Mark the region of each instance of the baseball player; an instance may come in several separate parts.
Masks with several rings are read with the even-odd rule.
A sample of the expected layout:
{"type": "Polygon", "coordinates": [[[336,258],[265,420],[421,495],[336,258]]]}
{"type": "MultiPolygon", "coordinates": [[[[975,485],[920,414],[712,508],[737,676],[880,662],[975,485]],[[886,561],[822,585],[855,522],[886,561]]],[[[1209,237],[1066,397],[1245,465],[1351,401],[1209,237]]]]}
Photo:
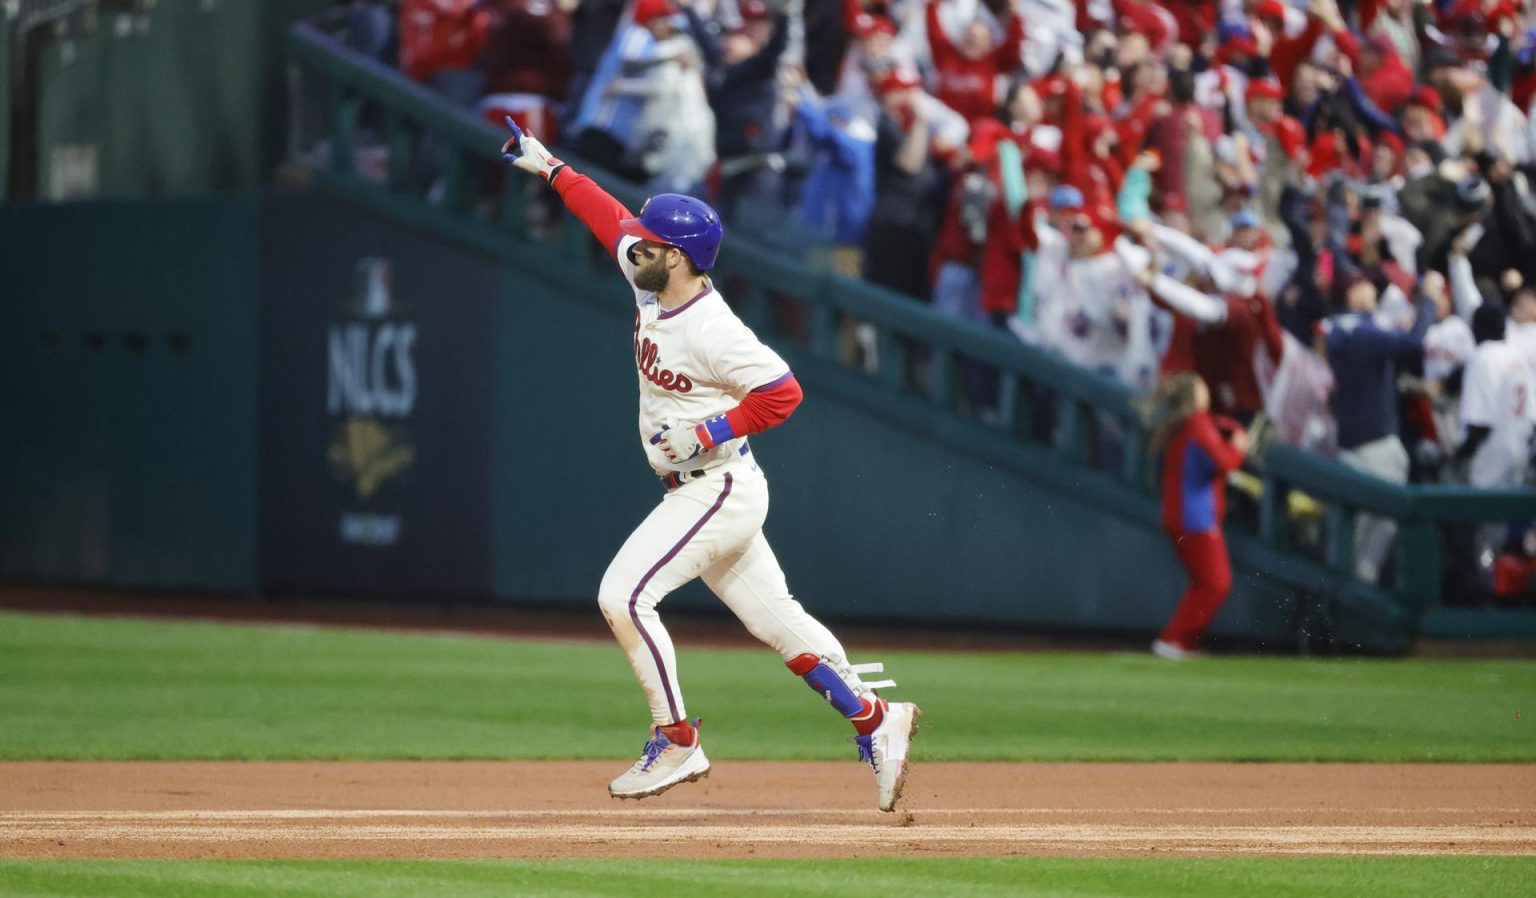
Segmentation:
{"type": "Polygon", "coordinates": [[[736,317],[709,280],[724,230],[717,213],[700,199],[664,193],[648,199],[637,217],[592,181],[556,158],[508,118],[513,135],[501,149],[513,166],[543,178],[614,256],[635,297],[633,348],[639,384],[639,434],[647,459],[667,490],[661,501],[625,542],[602,579],[598,603],[642,686],[650,706],[654,728],[639,760],[608,786],[613,797],[640,799],[706,776],[711,768],[700,742],[697,720],[688,720],[673,646],[656,607],[669,592],[700,577],[754,635],[780,653],[788,667],[853,723],[860,757],[874,769],[880,810],[892,811],[903,786],[910,740],[917,730],[919,710],[915,704],[884,701],[874,690],[895,685],[892,681],[864,682],[859,675],[884,670],[880,664],[852,665],[839,641],[791,596],[783,573],[761,530],[769,502],[765,476],[754,460],[748,437],[787,420],[803,395],[787,364],[736,317]]]}
{"type": "Polygon", "coordinates": [[[1465,367],[1460,413],[1468,435],[1459,454],[1463,460],[1470,459],[1469,482],[1473,486],[1490,488],[1524,486],[1530,459],[1530,445],[1536,422],[1536,363],[1520,329],[1525,318],[1536,318],[1536,291],[1522,290],[1515,296],[1502,339],[1484,339],[1465,367]]]}

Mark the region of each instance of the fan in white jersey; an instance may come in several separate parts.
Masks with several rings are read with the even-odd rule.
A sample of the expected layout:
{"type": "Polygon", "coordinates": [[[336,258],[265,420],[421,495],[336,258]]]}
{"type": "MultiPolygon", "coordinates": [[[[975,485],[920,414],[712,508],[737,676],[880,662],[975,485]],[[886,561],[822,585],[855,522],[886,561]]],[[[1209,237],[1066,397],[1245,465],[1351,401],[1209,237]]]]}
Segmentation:
{"type": "Polygon", "coordinates": [[[1424,275],[1421,282],[1421,291],[1434,300],[1436,320],[1426,331],[1424,342],[1423,381],[1425,393],[1429,396],[1437,441],[1423,443],[1414,449],[1421,462],[1432,469],[1454,454],[1460,424],[1459,395],[1454,378],[1476,351],[1476,342],[1468,320],[1475,307],[1468,309],[1465,319],[1453,304],[1453,293],[1444,274],[1431,270],[1424,275]]]}
{"type": "Polygon", "coordinates": [[[1104,226],[1085,211],[1082,193],[1069,185],[1058,185],[1048,196],[1049,213],[1025,220],[1036,248],[1034,286],[1036,299],[1035,324],[1019,335],[1027,341],[1039,343],[1083,367],[1110,374],[1141,390],[1155,385],[1159,353],[1154,341],[1152,321],[1155,311],[1146,292],[1123,260],[1105,243],[1104,226]]]}
{"type": "Polygon", "coordinates": [[[895,685],[892,681],[866,682],[859,675],[883,670],[880,664],[852,665],[839,641],[790,595],[783,572],[761,530],[768,508],[767,480],[754,458],[747,438],[787,419],[802,398],[800,388],[785,362],[736,317],[709,280],[724,232],[718,214],[700,199],[663,193],[648,200],[637,218],[598,185],[557,159],[509,118],[513,136],[501,149],[508,162],[545,180],[615,257],[637,304],[632,342],[639,387],[639,435],[648,460],[668,492],[625,542],[603,577],[597,601],[645,693],[653,724],[639,760],[608,786],[613,797],[640,799],[706,776],[711,768],[699,740],[698,719],[688,720],[673,644],[656,610],[662,598],[689,581],[701,578],[754,635],[779,652],[789,669],[853,723],[860,757],[874,769],[878,808],[891,812],[904,784],[909,743],[917,728],[919,709],[912,703],[885,702],[874,690],[895,685]]]}
{"type": "Polygon", "coordinates": [[[1483,338],[1465,369],[1461,400],[1461,418],[1468,435],[1457,457],[1470,460],[1468,482],[1477,487],[1503,487],[1523,485],[1529,476],[1531,439],[1536,420],[1536,368],[1529,357],[1531,348],[1520,328],[1536,318],[1536,293],[1521,290],[1511,307],[1511,319],[1501,339],[1496,337],[1497,307],[1482,307],[1475,314],[1474,330],[1483,338]]]}

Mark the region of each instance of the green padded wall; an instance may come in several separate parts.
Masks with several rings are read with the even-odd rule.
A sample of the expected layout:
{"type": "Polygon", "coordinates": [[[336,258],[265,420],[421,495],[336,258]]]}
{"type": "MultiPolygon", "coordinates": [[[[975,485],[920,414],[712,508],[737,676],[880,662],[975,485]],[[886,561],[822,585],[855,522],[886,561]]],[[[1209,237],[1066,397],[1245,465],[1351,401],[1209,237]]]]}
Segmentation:
{"type": "Polygon", "coordinates": [[[0,430],[0,495],[0,577],[244,591],[255,587],[256,375],[259,202],[249,198],[165,203],[0,204],[0,265],[8,281],[0,296],[0,399],[9,420],[0,430]]]}

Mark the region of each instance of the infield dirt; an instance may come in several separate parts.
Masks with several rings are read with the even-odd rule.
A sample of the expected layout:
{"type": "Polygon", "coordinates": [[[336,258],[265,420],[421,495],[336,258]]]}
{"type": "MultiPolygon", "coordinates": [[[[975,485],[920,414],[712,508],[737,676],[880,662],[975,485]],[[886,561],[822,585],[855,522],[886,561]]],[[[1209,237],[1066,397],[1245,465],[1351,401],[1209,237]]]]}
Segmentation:
{"type": "Polygon", "coordinates": [[[30,762],[0,763],[0,859],[369,858],[648,858],[837,857],[887,855],[1139,855],[1536,854],[1536,768],[1529,765],[1085,764],[916,763],[897,814],[875,812],[872,778],[855,763],[717,761],[710,778],[640,803],[614,801],[604,788],[625,762],[30,762]]]}

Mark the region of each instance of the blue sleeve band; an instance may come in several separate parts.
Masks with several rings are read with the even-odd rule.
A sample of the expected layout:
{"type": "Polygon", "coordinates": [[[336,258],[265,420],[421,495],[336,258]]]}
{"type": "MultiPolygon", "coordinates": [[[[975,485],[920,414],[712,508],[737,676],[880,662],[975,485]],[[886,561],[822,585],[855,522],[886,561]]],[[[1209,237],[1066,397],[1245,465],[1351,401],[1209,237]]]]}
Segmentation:
{"type": "Polygon", "coordinates": [[[729,441],[736,437],[726,415],[723,414],[707,420],[702,424],[707,431],[712,442],[717,446],[729,441]]]}

